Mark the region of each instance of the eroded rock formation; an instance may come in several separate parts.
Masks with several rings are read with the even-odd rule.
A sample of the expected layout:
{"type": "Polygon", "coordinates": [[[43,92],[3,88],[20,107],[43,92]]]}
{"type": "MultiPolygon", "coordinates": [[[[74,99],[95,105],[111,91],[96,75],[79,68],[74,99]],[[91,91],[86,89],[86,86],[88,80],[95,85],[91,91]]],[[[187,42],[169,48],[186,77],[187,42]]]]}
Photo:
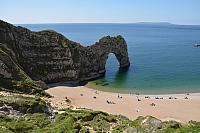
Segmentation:
{"type": "Polygon", "coordinates": [[[42,113],[53,117],[54,115],[53,108],[47,103],[43,100],[39,98],[28,97],[20,96],[13,96],[9,95],[11,96],[0,96],[0,117],[3,116],[7,116],[12,118],[16,118],[20,116],[22,116],[29,113],[29,114],[38,113],[42,113]]]}
{"type": "Polygon", "coordinates": [[[105,66],[109,53],[114,53],[116,56],[119,63],[120,68],[125,68],[129,67],[129,61],[126,42],[122,36],[112,37],[108,36],[101,39],[93,45],[86,47],[81,46],[80,44],[72,41],[66,38],[62,35],[56,32],[51,30],[47,30],[38,32],[34,32],[27,29],[19,26],[17,27],[5,22],[0,21],[0,79],[1,81],[0,86],[5,83],[17,80],[18,81],[24,80],[29,81],[33,80],[37,81],[39,80],[43,81],[47,83],[54,83],[58,82],[63,81],[76,84],[85,81],[102,76],[105,72],[105,66]]]}

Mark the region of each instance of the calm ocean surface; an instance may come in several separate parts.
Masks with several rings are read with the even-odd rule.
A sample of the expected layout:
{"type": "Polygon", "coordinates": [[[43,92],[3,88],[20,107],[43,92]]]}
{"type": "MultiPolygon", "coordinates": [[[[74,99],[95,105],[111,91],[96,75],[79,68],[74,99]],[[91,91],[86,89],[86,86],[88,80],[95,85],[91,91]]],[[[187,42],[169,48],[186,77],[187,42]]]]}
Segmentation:
{"type": "Polygon", "coordinates": [[[37,31],[47,29],[52,29],[63,34],[70,39],[80,43],[85,46],[93,44],[103,36],[109,35],[113,36],[121,34],[126,40],[128,45],[128,49],[131,66],[127,72],[119,72],[118,69],[119,65],[114,55],[110,53],[106,66],[107,71],[105,77],[91,82],[88,85],[104,90],[109,91],[132,92],[147,94],[172,93],[200,92],[200,47],[193,47],[192,45],[196,43],[200,43],[200,26],[191,26],[171,25],[149,24],[32,24],[30,25],[22,25],[32,30],[37,31]]]}

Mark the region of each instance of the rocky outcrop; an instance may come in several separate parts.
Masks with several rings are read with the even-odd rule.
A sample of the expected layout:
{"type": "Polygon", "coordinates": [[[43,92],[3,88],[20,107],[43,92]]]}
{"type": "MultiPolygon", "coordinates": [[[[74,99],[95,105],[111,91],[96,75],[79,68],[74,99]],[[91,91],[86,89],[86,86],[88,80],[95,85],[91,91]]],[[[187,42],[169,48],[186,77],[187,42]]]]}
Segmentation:
{"type": "Polygon", "coordinates": [[[154,131],[162,127],[162,121],[154,117],[150,116],[145,116],[147,117],[142,118],[142,120],[140,124],[144,129],[146,129],[147,132],[156,132],[154,131]]]}
{"type": "MultiPolygon", "coordinates": [[[[29,81],[33,80],[37,81],[39,80],[43,81],[47,83],[54,83],[62,81],[69,83],[77,84],[83,81],[87,81],[101,76],[105,73],[105,66],[109,53],[114,53],[119,63],[120,69],[127,68],[129,67],[129,61],[126,42],[122,36],[112,37],[108,36],[101,39],[93,45],[86,47],[81,46],[80,44],[72,41],[66,38],[62,35],[56,32],[51,30],[47,30],[38,32],[34,32],[22,27],[17,27],[2,21],[0,21],[0,79],[4,82],[28,80],[29,81]]],[[[36,86],[40,86],[36,82],[32,83],[36,86]]]]}
{"type": "Polygon", "coordinates": [[[28,97],[18,96],[0,96],[0,117],[3,116],[14,117],[18,117],[28,113],[34,114],[32,113],[41,113],[45,114],[49,116],[54,116],[53,109],[50,105],[43,100],[39,98],[28,97]]]}

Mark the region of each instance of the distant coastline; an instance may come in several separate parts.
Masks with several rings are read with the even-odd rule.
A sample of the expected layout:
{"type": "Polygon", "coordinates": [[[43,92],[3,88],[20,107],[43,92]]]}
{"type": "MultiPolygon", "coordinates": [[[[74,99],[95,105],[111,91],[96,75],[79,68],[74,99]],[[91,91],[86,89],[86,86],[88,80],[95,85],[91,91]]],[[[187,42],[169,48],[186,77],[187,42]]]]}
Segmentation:
{"type": "Polygon", "coordinates": [[[164,22],[48,22],[44,23],[46,22],[42,23],[38,22],[39,23],[12,23],[17,26],[26,25],[50,25],[48,24],[52,25],[51,24],[55,25],[59,24],[63,25],[61,24],[128,24],[143,25],[154,25],[167,26],[171,26],[169,25],[174,26],[172,25],[181,26],[200,26],[200,24],[180,24],[176,23],[164,22]]]}

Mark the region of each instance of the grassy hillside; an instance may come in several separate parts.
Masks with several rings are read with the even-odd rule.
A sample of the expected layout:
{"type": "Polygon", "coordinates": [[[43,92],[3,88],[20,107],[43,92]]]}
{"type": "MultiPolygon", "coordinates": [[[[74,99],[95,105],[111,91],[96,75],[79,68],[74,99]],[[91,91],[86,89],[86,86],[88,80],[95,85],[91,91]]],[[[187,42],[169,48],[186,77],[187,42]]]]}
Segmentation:
{"type": "Polygon", "coordinates": [[[135,132],[144,132],[148,133],[149,132],[184,133],[189,133],[187,132],[195,133],[200,132],[200,122],[192,122],[192,121],[187,124],[182,124],[175,121],[161,122],[160,120],[150,116],[144,117],[139,117],[135,120],[130,120],[123,116],[117,115],[111,115],[103,112],[88,110],[74,110],[68,109],[60,110],[54,114],[50,105],[43,100],[39,98],[30,98],[18,96],[8,96],[10,97],[0,96],[0,133],[32,133],[30,132],[37,133],[78,133],[78,132],[82,133],[97,132],[97,133],[108,132],[117,133],[126,132],[130,133],[135,132]],[[8,113],[7,109],[12,111],[10,112],[17,112],[16,114],[8,113]]]}

